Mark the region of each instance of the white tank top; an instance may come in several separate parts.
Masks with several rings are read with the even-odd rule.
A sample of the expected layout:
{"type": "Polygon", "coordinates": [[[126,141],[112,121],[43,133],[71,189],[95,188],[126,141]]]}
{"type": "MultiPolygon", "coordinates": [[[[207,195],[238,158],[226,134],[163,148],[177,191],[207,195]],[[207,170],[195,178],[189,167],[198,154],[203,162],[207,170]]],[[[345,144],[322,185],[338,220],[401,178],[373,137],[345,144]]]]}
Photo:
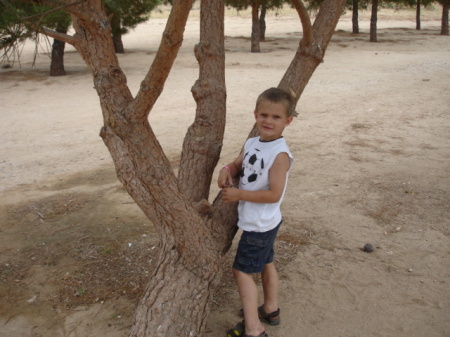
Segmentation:
{"type": "MultiPolygon", "coordinates": [[[[260,141],[259,137],[254,137],[247,140],[244,146],[244,155],[241,173],[239,188],[250,191],[265,190],[269,190],[269,171],[275,159],[279,153],[287,153],[290,159],[290,163],[289,170],[294,161],[294,159],[283,137],[268,142],[260,141]]],[[[280,222],[282,218],[280,206],[284,196],[287,184],[289,169],[286,174],[286,183],[281,197],[279,201],[275,203],[256,203],[240,200],[238,207],[239,216],[238,227],[245,231],[260,232],[266,232],[276,227],[280,222]]]]}

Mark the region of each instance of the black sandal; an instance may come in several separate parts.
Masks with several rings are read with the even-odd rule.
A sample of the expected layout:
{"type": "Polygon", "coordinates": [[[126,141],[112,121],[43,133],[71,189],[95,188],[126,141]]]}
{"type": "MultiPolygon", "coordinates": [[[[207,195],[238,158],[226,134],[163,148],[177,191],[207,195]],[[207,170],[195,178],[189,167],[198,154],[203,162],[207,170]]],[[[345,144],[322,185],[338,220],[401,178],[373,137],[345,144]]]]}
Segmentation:
{"type": "Polygon", "coordinates": [[[272,326],[279,325],[281,320],[280,319],[280,308],[275,311],[271,313],[266,313],[263,307],[263,305],[262,305],[258,307],[258,311],[259,319],[263,322],[268,324],[272,326]]]}
{"type": "Polygon", "coordinates": [[[245,327],[244,322],[238,322],[235,327],[227,331],[227,337],[244,337],[245,333],[245,327]]]}
{"type": "MultiPolygon", "coordinates": [[[[281,320],[280,317],[280,309],[277,310],[271,313],[266,313],[263,307],[263,305],[262,305],[258,307],[258,314],[260,321],[261,321],[272,326],[274,326],[279,325],[281,320]]],[[[243,318],[244,314],[243,309],[241,309],[239,313],[239,316],[243,318]]]]}
{"type": "Polygon", "coordinates": [[[245,326],[244,322],[238,322],[234,328],[227,331],[227,337],[268,337],[268,335],[264,332],[258,336],[253,336],[245,334],[245,326]]]}

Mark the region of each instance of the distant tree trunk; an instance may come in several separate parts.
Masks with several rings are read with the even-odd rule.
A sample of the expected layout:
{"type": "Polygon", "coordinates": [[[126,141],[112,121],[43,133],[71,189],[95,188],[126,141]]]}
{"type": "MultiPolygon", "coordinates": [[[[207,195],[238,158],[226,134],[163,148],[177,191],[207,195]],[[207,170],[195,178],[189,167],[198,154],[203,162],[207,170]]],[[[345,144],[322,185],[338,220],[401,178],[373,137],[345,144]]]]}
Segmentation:
{"type": "Polygon", "coordinates": [[[419,0],[417,0],[416,5],[416,30],[421,30],[421,1],[419,0]]]}
{"type": "MultiPolygon", "coordinates": [[[[66,75],[64,64],[64,58],[65,42],[57,39],[54,39],[52,46],[51,62],[50,67],[50,76],[62,76],[66,75]]],[[[67,25],[62,24],[58,24],[56,30],[57,32],[65,34],[67,33],[68,29],[67,25]]]]}
{"type": "Polygon", "coordinates": [[[122,29],[120,19],[120,17],[116,15],[113,15],[110,22],[111,26],[112,36],[113,43],[116,54],[121,54],[125,53],[124,46],[122,40],[122,29]]]}
{"type": "Polygon", "coordinates": [[[260,35],[259,12],[259,1],[255,1],[253,2],[252,3],[252,23],[251,44],[251,52],[254,53],[259,53],[260,51],[260,35]]]}
{"type": "Polygon", "coordinates": [[[261,7],[260,20],[259,18],[260,26],[260,41],[265,41],[266,24],[265,19],[267,9],[265,4],[264,3],[261,7]]]}
{"type": "Polygon", "coordinates": [[[370,42],[377,42],[377,18],[378,4],[378,0],[372,0],[371,16],[370,27],[370,42]]]}
{"type": "Polygon", "coordinates": [[[359,34],[359,17],[358,19],[359,13],[359,0],[353,0],[352,11],[352,26],[353,30],[352,30],[354,34],[359,34]]]}
{"type": "Polygon", "coordinates": [[[112,36],[115,52],[118,54],[124,54],[125,52],[123,43],[122,39],[122,35],[121,32],[118,32],[112,36]]]}
{"type": "Polygon", "coordinates": [[[441,35],[449,35],[449,5],[450,1],[449,0],[445,0],[443,4],[442,18],[441,31],[441,35]]]}

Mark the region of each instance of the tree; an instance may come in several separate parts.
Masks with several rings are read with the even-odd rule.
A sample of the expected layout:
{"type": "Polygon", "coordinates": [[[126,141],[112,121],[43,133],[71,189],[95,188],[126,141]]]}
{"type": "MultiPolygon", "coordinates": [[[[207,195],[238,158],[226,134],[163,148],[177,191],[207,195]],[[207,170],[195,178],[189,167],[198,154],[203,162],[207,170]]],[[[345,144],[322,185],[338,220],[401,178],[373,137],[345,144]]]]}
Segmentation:
{"type": "Polygon", "coordinates": [[[352,32],[355,34],[359,34],[359,18],[358,20],[359,12],[359,1],[357,0],[352,0],[352,32]]]}
{"type": "Polygon", "coordinates": [[[370,42],[377,42],[377,24],[378,16],[377,18],[378,10],[378,0],[372,0],[371,14],[370,25],[370,42]]]}
{"type": "MultiPolygon", "coordinates": [[[[19,44],[30,38],[39,43],[39,39],[36,33],[37,27],[41,25],[52,28],[61,33],[66,33],[71,23],[70,18],[67,12],[48,6],[41,6],[31,3],[1,1],[0,6],[1,11],[0,20],[1,41],[0,48],[3,50],[4,58],[9,59],[10,57],[14,59],[14,53],[19,44]]],[[[58,76],[65,75],[64,64],[64,54],[65,42],[55,39],[52,46],[50,72],[50,76],[58,76]]]]}
{"type": "MultiPolygon", "coordinates": [[[[108,19],[100,0],[78,1],[70,5],[72,0],[66,0],[76,34],[71,36],[43,27],[43,33],[73,45],[81,55],[91,71],[103,114],[103,124],[100,134],[112,157],[119,179],[126,190],[155,226],[160,240],[160,253],[159,260],[144,295],[137,308],[131,336],[203,336],[211,297],[220,280],[222,261],[236,232],[236,204],[223,204],[219,194],[212,204],[207,203],[212,175],[218,161],[223,140],[226,109],[224,28],[224,5],[222,0],[201,0],[200,39],[194,50],[199,64],[199,77],[191,90],[197,105],[195,120],[188,130],[185,138],[177,178],[150,125],[148,117],[161,92],[183,40],[184,29],[193,0],[174,1],[158,51],[135,97],[131,94],[115,53],[108,19]]],[[[303,35],[294,58],[278,86],[292,92],[297,102],[313,73],[322,60],[340,16],[345,0],[324,0],[313,24],[301,0],[294,0],[293,3],[301,19],[303,35]]]]}
{"type": "Polygon", "coordinates": [[[124,53],[124,48],[122,40],[122,35],[128,33],[130,29],[134,29],[138,24],[148,20],[151,12],[161,3],[161,0],[142,0],[138,1],[128,0],[103,0],[103,1],[107,15],[111,18],[111,31],[116,53],[124,53]]]}
{"type": "Polygon", "coordinates": [[[369,0],[347,0],[346,4],[346,8],[351,9],[352,11],[352,33],[355,34],[359,34],[359,10],[360,8],[367,9],[368,1],[369,0]]]}
{"type": "Polygon", "coordinates": [[[450,0],[438,0],[438,1],[442,6],[443,7],[442,12],[441,35],[449,35],[449,10],[450,0]]]}
{"type": "Polygon", "coordinates": [[[226,6],[232,7],[238,10],[244,10],[249,7],[251,7],[252,19],[251,42],[251,52],[260,52],[260,41],[265,41],[265,29],[266,31],[265,17],[267,10],[274,10],[282,8],[283,4],[291,1],[283,0],[225,0],[226,6]]]}
{"type": "MultiPolygon", "coordinates": [[[[57,39],[54,39],[52,46],[51,58],[50,71],[50,76],[63,76],[66,74],[64,66],[64,56],[65,42],[57,39]]],[[[61,10],[53,13],[45,17],[43,24],[49,27],[53,27],[57,32],[61,33],[66,34],[71,24],[70,17],[67,12],[61,10]]]]}
{"type": "MultiPolygon", "coordinates": [[[[52,46],[51,62],[50,67],[50,76],[62,76],[66,75],[64,64],[64,56],[65,42],[57,39],[54,39],[52,46]]],[[[66,34],[68,30],[68,27],[59,24],[56,28],[57,32],[66,34]]]]}

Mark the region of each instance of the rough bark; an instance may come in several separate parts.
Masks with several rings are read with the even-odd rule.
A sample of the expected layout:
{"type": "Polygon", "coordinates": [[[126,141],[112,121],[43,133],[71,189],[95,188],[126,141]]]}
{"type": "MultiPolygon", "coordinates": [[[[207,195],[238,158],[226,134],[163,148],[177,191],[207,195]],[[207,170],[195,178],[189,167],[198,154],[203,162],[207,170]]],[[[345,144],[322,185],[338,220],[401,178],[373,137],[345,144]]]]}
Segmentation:
{"type": "MultiPolygon", "coordinates": [[[[295,96],[297,103],[315,70],[323,61],[326,49],[331,39],[342,12],[346,0],[333,0],[331,1],[324,1],[321,6],[313,25],[309,29],[309,23],[302,20],[304,34],[294,57],[292,61],[279,84],[280,87],[290,91],[295,96]]],[[[296,6],[301,18],[306,11],[304,6],[296,6]]],[[[300,0],[295,0],[294,2],[302,3],[300,0]]]]}
{"type": "Polygon", "coordinates": [[[370,25],[370,42],[377,42],[377,22],[378,4],[378,0],[372,0],[371,16],[370,25]]]}
{"type": "Polygon", "coordinates": [[[195,47],[195,55],[199,63],[199,78],[194,85],[191,90],[197,105],[195,121],[190,127],[184,141],[182,154],[178,177],[183,191],[192,201],[197,203],[208,199],[211,178],[220,155],[225,127],[226,105],[225,64],[224,35],[224,7],[222,1],[211,2],[206,0],[201,2],[200,42],[195,47]]]}
{"type": "Polygon", "coordinates": [[[251,44],[251,52],[254,53],[259,53],[260,51],[260,34],[259,13],[259,7],[260,5],[258,1],[253,1],[252,4],[252,23],[251,44]]]}

